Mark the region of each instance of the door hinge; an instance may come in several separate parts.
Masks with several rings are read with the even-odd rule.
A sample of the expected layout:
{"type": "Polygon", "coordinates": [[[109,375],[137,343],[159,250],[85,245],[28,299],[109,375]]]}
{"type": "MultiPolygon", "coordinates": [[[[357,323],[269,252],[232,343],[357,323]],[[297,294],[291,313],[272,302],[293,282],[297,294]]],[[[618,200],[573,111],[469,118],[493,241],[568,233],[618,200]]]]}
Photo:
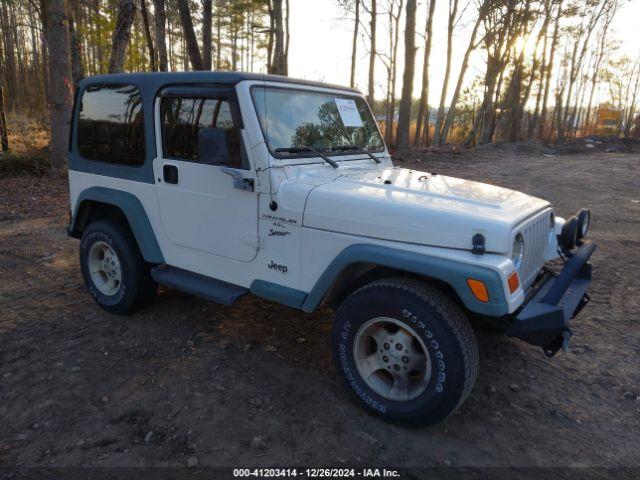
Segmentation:
{"type": "Polygon", "coordinates": [[[262,245],[262,238],[258,235],[249,233],[245,233],[247,234],[242,235],[241,240],[242,242],[255,248],[258,250],[262,245]]]}
{"type": "Polygon", "coordinates": [[[233,180],[233,184],[234,188],[248,191],[253,192],[255,187],[254,179],[249,177],[245,177],[243,171],[234,168],[226,167],[221,167],[222,172],[232,176],[233,180]]]}

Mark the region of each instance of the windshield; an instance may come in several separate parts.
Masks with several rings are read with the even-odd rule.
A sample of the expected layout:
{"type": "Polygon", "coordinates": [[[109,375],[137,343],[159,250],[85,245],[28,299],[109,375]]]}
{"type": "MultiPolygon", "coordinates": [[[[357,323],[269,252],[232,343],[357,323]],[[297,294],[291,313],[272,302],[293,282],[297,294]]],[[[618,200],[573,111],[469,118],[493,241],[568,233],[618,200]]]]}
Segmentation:
{"type": "Polygon", "coordinates": [[[326,150],[337,149],[332,154],[354,154],[347,149],[339,150],[346,145],[358,147],[372,151],[382,151],[384,145],[376,123],[364,99],[356,96],[279,88],[253,87],[252,92],[259,119],[270,150],[279,156],[310,155],[308,150],[295,150],[304,147],[312,147],[318,150],[326,150]]]}

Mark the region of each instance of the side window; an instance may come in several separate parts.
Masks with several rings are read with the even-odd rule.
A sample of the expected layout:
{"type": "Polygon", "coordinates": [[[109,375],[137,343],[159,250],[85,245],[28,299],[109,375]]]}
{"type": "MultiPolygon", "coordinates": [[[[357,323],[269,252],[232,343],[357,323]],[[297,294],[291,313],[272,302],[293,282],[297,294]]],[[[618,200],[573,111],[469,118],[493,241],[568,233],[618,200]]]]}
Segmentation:
{"type": "Polygon", "coordinates": [[[161,99],[161,116],[163,151],[164,157],[198,162],[198,131],[203,128],[219,128],[224,130],[227,143],[227,162],[229,166],[236,168],[249,168],[240,133],[234,122],[229,102],[225,99],[205,98],[169,97],[161,99]]]}
{"type": "Polygon", "coordinates": [[[79,154],[87,159],[132,166],[138,166],[143,164],[145,159],[145,144],[143,112],[141,95],[137,87],[130,85],[102,85],[87,87],[82,94],[78,118],[77,135],[77,145],[79,154]]]}

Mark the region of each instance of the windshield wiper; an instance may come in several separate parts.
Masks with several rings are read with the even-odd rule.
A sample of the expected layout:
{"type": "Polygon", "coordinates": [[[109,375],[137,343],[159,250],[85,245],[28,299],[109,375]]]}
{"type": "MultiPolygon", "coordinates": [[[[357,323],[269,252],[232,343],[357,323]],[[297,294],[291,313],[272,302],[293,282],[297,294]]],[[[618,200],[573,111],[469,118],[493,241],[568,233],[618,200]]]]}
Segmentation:
{"type": "Polygon", "coordinates": [[[340,146],[332,147],[332,150],[346,151],[349,150],[356,150],[364,153],[377,163],[381,163],[380,159],[379,159],[366,149],[357,145],[342,145],[340,146]]]}
{"type": "Polygon", "coordinates": [[[288,153],[311,152],[315,154],[320,157],[328,163],[334,168],[338,168],[339,164],[322,153],[315,149],[308,146],[302,146],[298,147],[287,147],[274,149],[276,153],[284,152],[288,153]]]}

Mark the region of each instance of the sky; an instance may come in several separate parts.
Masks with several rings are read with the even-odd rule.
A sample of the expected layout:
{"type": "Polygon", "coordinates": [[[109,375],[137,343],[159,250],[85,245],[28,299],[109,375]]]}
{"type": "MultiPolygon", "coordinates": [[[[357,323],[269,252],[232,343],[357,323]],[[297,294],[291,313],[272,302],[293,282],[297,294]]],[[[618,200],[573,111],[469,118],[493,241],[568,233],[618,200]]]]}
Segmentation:
{"type": "MultiPolygon", "coordinates": [[[[290,0],[291,8],[290,28],[291,40],[289,56],[289,76],[345,85],[349,84],[353,19],[341,17],[336,0],[290,0]]],[[[434,20],[434,36],[430,63],[431,71],[430,104],[438,101],[444,75],[446,54],[446,36],[447,0],[439,0],[437,4],[434,20]]],[[[636,59],[640,51],[638,23],[640,19],[640,0],[622,0],[612,27],[613,34],[621,43],[620,51],[636,59]]],[[[462,18],[461,25],[455,35],[451,80],[449,90],[453,89],[472,26],[474,9],[470,7],[462,18]]],[[[358,45],[358,55],[356,73],[356,87],[366,93],[368,70],[368,50],[362,38],[358,45]]],[[[419,97],[424,37],[417,34],[416,43],[419,48],[416,58],[416,76],[414,82],[414,97],[419,97]]],[[[376,98],[383,99],[386,87],[386,69],[379,60],[376,66],[376,98]]],[[[472,56],[466,77],[468,81],[483,71],[484,63],[482,53],[478,52],[472,56]]],[[[381,48],[386,49],[388,44],[387,13],[379,13],[378,41],[381,48]]],[[[426,13],[426,0],[418,1],[418,13],[416,17],[416,31],[423,35],[426,13]]],[[[398,79],[402,78],[403,60],[402,37],[404,26],[404,16],[401,21],[400,46],[398,53],[398,79]]],[[[400,94],[401,83],[399,79],[396,94],[400,94]]],[[[380,1],[380,12],[384,12],[382,5],[386,2],[380,1]]],[[[368,22],[367,13],[363,12],[364,20],[368,22]]],[[[466,5],[466,0],[461,0],[459,5],[466,5]]]]}

